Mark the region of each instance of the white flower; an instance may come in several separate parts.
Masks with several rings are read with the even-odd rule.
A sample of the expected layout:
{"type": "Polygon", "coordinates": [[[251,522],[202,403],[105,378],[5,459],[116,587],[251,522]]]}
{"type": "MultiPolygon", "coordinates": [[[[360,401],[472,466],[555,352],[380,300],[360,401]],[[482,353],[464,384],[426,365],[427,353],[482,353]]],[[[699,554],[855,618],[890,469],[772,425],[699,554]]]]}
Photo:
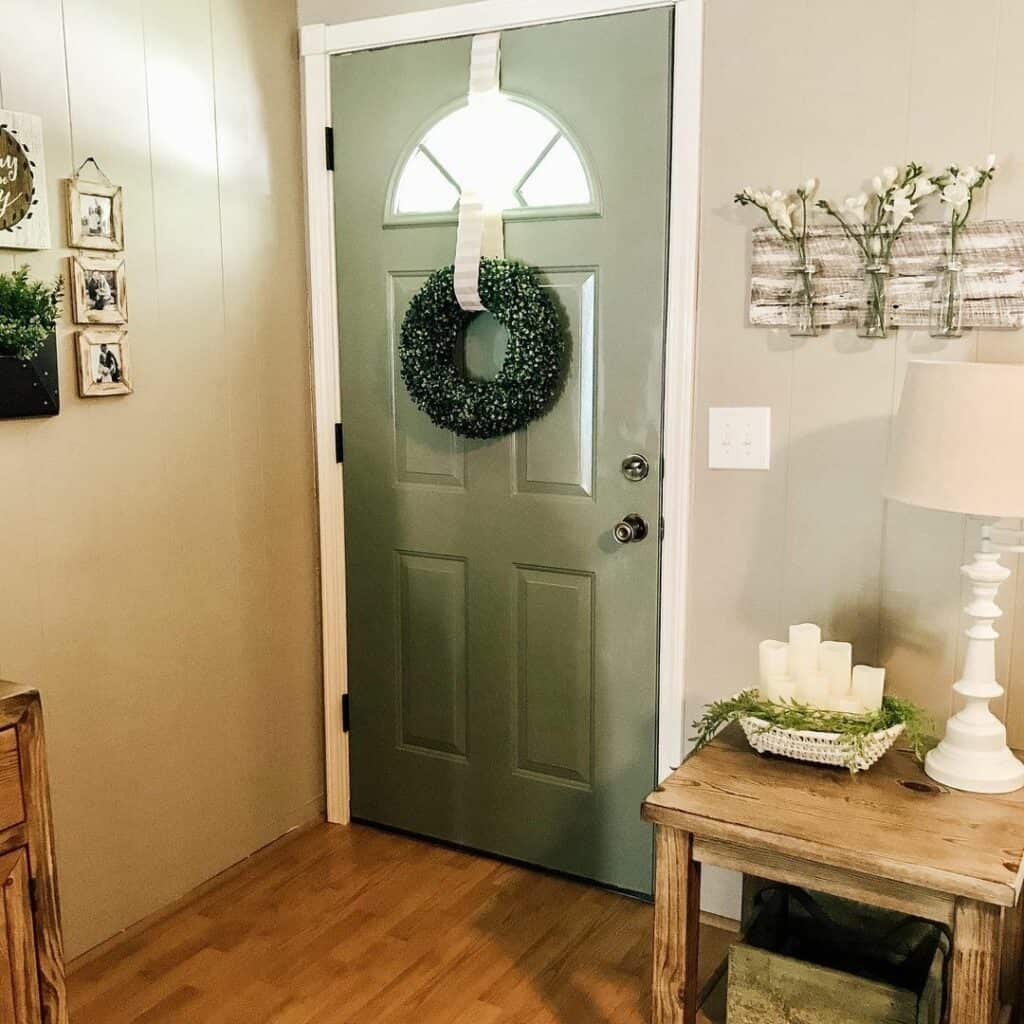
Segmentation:
{"type": "Polygon", "coordinates": [[[803,187],[803,191],[806,199],[811,200],[817,192],[821,181],[815,177],[811,177],[804,182],[803,187]]]}
{"type": "Polygon", "coordinates": [[[915,186],[914,196],[920,199],[928,196],[932,194],[937,190],[937,186],[929,179],[925,178],[917,182],[915,186]]]}
{"type": "Polygon", "coordinates": [[[875,194],[880,196],[884,194],[886,190],[886,187],[881,177],[877,176],[872,179],[872,188],[875,194]]]}
{"type": "Polygon", "coordinates": [[[780,192],[777,196],[775,193],[768,200],[767,209],[768,214],[782,229],[787,231],[792,229],[792,220],[789,206],[780,192]]]}
{"type": "Polygon", "coordinates": [[[916,207],[909,194],[910,190],[905,188],[896,190],[893,194],[890,201],[885,207],[890,214],[893,229],[899,228],[906,221],[913,219],[916,207]]]}
{"type": "Polygon", "coordinates": [[[767,205],[769,198],[768,194],[762,190],[758,190],[753,193],[754,202],[763,207],[767,205]]]}
{"type": "Polygon", "coordinates": [[[959,175],[959,179],[970,188],[973,188],[978,182],[981,176],[977,168],[972,165],[959,175]]]}
{"type": "Polygon", "coordinates": [[[864,192],[857,195],[848,197],[844,200],[843,207],[843,211],[847,218],[854,220],[862,225],[865,220],[865,211],[868,197],[864,192]]]}
{"type": "Polygon", "coordinates": [[[942,189],[940,197],[942,201],[948,204],[958,211],[967,205],[970,199],[970,189],[961,179],[957,178],[953,180],[942,189]]]}
{"type": "Polygon", "coordinates": [[[899,169],[894,166],[888,166],[882,170],[882,179],[885,184],[887,189],[896,183],[899,177],[899,169]]]}
{"type": "Polygon", "coordinates": [[[992,171],[996,170],[996,155],[993,153],[991,153],[987,156],[985,166],[985,170],[992,171]]]}

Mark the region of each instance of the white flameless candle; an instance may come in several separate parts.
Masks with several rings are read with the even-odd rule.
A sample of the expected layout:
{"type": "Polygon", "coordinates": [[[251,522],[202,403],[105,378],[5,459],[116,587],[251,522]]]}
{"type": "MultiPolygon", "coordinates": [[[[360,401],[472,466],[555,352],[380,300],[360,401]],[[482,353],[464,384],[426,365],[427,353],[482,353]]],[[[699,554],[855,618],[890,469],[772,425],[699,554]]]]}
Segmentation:
{"type": "Polygon", "coordinates": [[[863,709],[859,699],[853,696],[846,695],[838,699],[837,706],[838,711],[845,714],[858,715],[862,713],[863,709]]]}
{"type": "Polygon", "coordinates": [[[827,691],[834,703],[850,692],[852,673],[852,644],[847,642],[823,641],[819,648],[819,666],[827,678],[827,691]]]}
{"type": "Polygon", "coordinates": [[[863,711],[867,713],[875,713],[881,708],[884,691],[885,669],[859,665],[852,670],[852,696],[860,705],[863,711]]]}
{"type": "Polygon", "coordinates": [[[784,677],[789,674],[788,659],[788,644],[774,640],[765,640],[759,644],[759,659],[760,681],[762,688],[769,687],[770,681],[784,677]]]}
{"type": "Polygon", "coordinates": [[[761,693],[769,700],[775,703],[792,702],[796,697],[796,686],[789,677],[775,677],[767,682],[761,693]]]}
{"type": "Polygon", "coordinates": [[[798,700],[813,705],[825,696],[818,693],[819,649],[821,642],[821,631],[817,625],[806,623],[791,626],[789,630],[789,670],[795,684],[798,700]]]}

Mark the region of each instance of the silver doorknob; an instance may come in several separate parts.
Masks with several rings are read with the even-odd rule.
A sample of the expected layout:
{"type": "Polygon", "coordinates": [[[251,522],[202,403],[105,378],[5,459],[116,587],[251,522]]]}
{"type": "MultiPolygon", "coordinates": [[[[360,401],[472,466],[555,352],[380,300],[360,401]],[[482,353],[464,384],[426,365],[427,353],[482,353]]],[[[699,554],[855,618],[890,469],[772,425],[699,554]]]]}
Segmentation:
{"type": "Polygon", "coordinates": [[[615,525],[613,532],[615,541],[619,543],[624,544],[641,541],[647,536],[648,526],[645,520],[638,514],[629,514],[621,521],[615,525]]]}

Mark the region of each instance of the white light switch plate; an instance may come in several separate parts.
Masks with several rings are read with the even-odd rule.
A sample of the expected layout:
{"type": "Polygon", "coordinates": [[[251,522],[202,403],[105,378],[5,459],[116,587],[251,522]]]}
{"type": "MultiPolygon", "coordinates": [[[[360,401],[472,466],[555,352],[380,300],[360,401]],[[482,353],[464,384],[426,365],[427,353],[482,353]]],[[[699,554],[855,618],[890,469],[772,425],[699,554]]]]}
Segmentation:
{"type": "Polygon", "coordinates": [[[766,407],[721,407],[709,409],[709,469],[769,470],[770,466],[771,410],[766,407]]]}

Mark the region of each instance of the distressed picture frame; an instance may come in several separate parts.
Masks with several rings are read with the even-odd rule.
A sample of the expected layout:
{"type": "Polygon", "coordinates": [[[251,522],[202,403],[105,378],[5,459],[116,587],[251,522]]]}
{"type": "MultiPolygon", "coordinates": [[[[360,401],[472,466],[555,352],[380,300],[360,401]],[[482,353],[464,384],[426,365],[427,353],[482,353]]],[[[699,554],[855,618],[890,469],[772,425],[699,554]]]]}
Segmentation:
{"type": "Polygon", "coordinates": [[[125,328],[100,327],[83,330],[77,333],[79,383],[79,393],[82,398],[99,397],[130,394],[134,392],[128,334],[125,328]]]}
{"type": "Polygon", "coordinates": [[[76,324],[127,324],[127,299],[125,261],[122,257],[94,257],[78,255],[69,258],[70,293],[73,319],[76,324]]]}
{"type": "Polygon", "coordinates": [[[67,179],[67,208],[69,244],[72,248],[115,251],[124,250],[124,230],[123,187],[101,182],[75,178],[67,179]]]}

